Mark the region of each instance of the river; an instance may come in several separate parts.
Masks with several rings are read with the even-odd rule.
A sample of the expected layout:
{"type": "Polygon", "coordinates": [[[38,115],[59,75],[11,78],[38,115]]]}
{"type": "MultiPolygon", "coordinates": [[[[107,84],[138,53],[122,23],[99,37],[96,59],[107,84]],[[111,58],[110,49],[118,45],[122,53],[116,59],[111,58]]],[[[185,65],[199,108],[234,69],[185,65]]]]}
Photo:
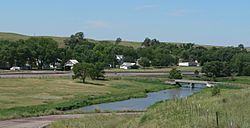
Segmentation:
{"type": "Polygon", "coordinates": [[[92,112],[96,110],[102,111],[140,111],[145,110],[149,107],[157,102],[161,101],[166,100],[177,98],[182,98],[190,96],[196,92],[198,92],[204,88],[205,87],[201,85],[199,86],[195,86],[199,88],[184,88],[186,87],[172,89],[164,90],[156,92],[148,93],[147,92],[147,97],[143,98],[134,98],[122,101],[111,102],[109,103],[104,103],[88,106],[78,109],[78,111],[88,112],[92,112]]]}

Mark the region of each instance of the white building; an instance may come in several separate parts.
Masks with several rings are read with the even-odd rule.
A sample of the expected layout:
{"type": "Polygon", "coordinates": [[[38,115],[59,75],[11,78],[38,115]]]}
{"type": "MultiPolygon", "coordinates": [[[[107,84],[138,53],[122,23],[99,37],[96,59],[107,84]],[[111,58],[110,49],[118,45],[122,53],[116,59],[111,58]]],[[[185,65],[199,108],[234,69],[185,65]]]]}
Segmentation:
{"type": "Polygon", "coordinates": [[[124,62],[121,66],[120,64],[120,69],[130,69],[134,66],[136,66],[136,63],[132,63],[124,62]]]}
{"type": "Polygon", "coordinates": [[[74,65],[80,62],[76,61],[78,60],[72,59],[68,61],[67,61],[64,66],[65,68],[65,70],[72,70],[74,65]]]}
{"type": "Polygon", "coordinates": [[[178,66],[185,67],[195,66],[199,66],[199,64],[197,60],[194,62],[180,62],[179,61],[178,66]]]}
{"type": "Polygon", "coordinates": [[[124,55],[116,55],[116,59],[119,64],[122,64],[124,59],[124,55]]]}

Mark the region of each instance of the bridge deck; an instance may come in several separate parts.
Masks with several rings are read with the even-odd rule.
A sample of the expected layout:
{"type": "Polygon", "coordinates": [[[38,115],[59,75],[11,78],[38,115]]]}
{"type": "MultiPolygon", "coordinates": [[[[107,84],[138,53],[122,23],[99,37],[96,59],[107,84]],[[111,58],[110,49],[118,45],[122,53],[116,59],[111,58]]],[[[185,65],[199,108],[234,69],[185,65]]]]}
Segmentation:
{"type": "Polygon", "coordinates": [[[171,81],[166,81],[165,83],[171,84],[186,83],[190,84],[190,85],[195,86],[191,84],[205,84],[207,87],[212,87],[214,82],[208,81],[204,81],[190,80],[173,80],[171,81]]]}
{"type": "Polygon", "coordinates": [[[182,83],[189,83],[202,84],[208,84],[210,82],[206,81],[202,81],[190,80],[175,80],[175,82],[182,83]]]}

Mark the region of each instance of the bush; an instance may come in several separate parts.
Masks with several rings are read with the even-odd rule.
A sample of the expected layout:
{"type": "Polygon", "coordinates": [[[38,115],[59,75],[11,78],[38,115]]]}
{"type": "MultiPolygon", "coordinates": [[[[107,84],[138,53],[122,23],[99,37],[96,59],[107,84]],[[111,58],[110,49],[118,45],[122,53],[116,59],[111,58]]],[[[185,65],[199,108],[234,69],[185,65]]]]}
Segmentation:
{"type": "Polygon", "coordinates": [[[246,76],[250,76],[250,65],[248,65],[243,68],[244,70],[243,71],[243,75],[246,76]]]}
{"type": "Polygon", "coordinates": [[[197,70],[195,70],[194,73],[197,77],[199,75],[199,71],[197,70]]]}
{"type": "Polygon", "coordinates": [[[143,58],[139,59],[139,64],[143,67],[150,67],[151,64],[149,59],[145,57],[141,57],[143,58]]]}
{"type": "Polygon", "coordinates": [[[214,86],[211,92],[212,94],[212,96],[220,95],[220,88],[218,86],[214,86]]]}
{"type": "Polygon", "coordinates": [[[180,70],[178,70],[175,68],[174,68],[170,71],[169,78],[172,79],[182,79],[182,75],[180,70]]]}

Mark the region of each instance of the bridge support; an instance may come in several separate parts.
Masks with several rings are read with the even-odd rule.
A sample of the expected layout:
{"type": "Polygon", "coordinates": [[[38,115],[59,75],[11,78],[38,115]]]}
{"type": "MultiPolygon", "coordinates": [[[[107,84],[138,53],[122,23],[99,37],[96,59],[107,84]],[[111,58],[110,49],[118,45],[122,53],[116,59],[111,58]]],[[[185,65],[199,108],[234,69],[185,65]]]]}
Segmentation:
{"type": "Polygon", "coordinates": [[[195,84],[193,83],[189,83],[189,87],[192,88],[196,87],[195,86],[195,84]]]}
{"type": "Polygon", "coordinates": [[[180,87],[183,86],[178,82],[176,82],[176,85],[180,87]]]}

